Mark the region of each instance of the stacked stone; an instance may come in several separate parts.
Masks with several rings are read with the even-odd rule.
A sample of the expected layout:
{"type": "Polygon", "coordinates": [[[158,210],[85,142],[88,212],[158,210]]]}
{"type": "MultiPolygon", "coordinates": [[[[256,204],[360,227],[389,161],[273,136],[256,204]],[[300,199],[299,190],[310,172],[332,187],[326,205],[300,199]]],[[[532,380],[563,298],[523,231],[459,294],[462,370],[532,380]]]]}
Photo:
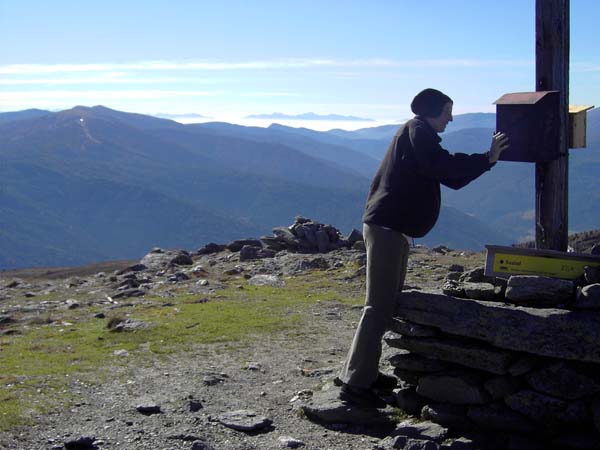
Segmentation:
{"type": "MultiPolygon", "coordinates": [[[[388,359],[401,383],[395,392],[397,405],[407,412],[447,427],[452,431],[483,430],[495,436],[497,448],[562,448],[600,448],[600,311],[582,311],[542,307],[519,306],[503,302],[477,300],[416,291],[407,291],[399,296],[397,314],[384,341],[399,351],[388,359]]],[[[500,283],[487,289],[499,296],[503,289],[500,283]]]]}
{"type": "Polygon", "coordinates": [[[212,243],[208,244],[197,251],[198,255],[220,252],[227,249],[233,252],[240,252],[240,261],[273,257],[277,252],[284,251],[295,253],[324,253],[341,248],[364,247],[362,234],[358,230],[354,230],[344,239],[341,232],[333,226],[320,223],[297,215],[293,224],[288,227],[274,227],[272,236],[264,236],[258,239],[240,239],[224,245],[212,243]]]}

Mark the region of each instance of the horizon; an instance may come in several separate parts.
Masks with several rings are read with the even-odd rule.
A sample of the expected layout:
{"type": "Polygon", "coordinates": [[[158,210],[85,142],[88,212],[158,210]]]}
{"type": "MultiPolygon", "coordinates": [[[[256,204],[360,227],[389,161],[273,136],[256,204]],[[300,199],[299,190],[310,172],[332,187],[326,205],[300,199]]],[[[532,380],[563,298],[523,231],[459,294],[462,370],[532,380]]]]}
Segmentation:
{"type": "MultiPolygon", "coordinates": [[[[309,113],[358,117],[372,120],[372,125],[398,123],[413,116],[408,105],[416,93],[427,87],[436,87],[454,99],[454,114],[494,112],[493,102],[505,93],[535,91],[535,1],[511,0],[507,2],[436,2],[428,6],[382,0],[367,8],[357,3],[332,2],[324,5],[313,1],[293,5],[267,0],[251,5],[239,0],[216,4],[183,1],[171,6],[159,1],[122,3],[112,0],[97,4],[77,4],[64,0],[48,3],[38,0],[0,3],[0,36],[13,44],[0,48],[0,111],[14,111],[32,108],[65,110],[74,105],[110,104],[113,109],[150,115],[165,114],[198,114],[215,121],[244,124],[248,116],[278,113],[294,116],[309,113]],[[423,34],[423,24],[435,32],[423,34]]],[[[591,0],[571,1],[570,104],[600,104],[600,57],[595,50],[595,18],[600,15],[600,4],[591,0]]],[[[358,129],[371,122],[344,120],[333,123],[302,122],[320,128],[358,129]]]]}

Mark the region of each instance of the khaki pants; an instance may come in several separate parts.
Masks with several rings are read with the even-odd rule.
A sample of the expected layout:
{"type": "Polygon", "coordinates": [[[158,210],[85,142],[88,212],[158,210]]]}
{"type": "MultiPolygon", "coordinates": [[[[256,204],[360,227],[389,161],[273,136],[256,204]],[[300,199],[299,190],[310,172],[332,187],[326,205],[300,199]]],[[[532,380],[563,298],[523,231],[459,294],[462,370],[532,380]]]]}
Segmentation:
{"type": "Polygon", "coordinates": [[[382,338],[389,325],[390,320],[395,310],[395,299],[397,292],[401,290],[404,283],[408,258],[409,246],[407,239],[402,233],[375,225],[363,224],[363,232],[367,254],[366,289],[366,297],[364,310],[356,331],[348,354],[339,376],[341,381],[352,386],[364,388],[369,388],[377,378],[382,347],[382,338]]]}

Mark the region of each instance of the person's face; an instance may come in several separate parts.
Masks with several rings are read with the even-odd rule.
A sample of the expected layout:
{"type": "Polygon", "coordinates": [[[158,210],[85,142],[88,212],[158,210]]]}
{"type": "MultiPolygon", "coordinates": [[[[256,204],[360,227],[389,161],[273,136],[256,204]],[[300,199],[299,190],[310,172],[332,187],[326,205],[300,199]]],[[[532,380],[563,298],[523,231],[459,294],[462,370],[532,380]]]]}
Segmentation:
{"type": "Polygon", "coordinates": [[[446,127],[449,122],[453,121],[452,112],[453,102],[449,102],[444,105],[441,113],[438,117],[434,118],[427,118],[428,122],[436,132],[440,133],[444,131],[446,127]]]}

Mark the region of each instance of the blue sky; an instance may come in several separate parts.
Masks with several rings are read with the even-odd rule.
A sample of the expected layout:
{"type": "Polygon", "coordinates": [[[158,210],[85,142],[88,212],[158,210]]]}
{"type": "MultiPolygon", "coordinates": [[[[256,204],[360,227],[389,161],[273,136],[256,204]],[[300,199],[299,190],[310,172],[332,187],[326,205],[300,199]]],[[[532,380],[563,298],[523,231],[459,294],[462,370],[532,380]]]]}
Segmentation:
{"type": "MultiPolygon", "coordinates": [[[[455,113],[494,111],[493,101],[505,93],[534,90],[535,66],[535,0],[433,0],[416,2],[412,0],[332,1],[162,1],[106,0],[94,2],[56,0],[50,1],[2,0],[0,8],[0,112],[30,108],[66,109],[79,104],[91,106],[99,103],[112,108],[143,113],[200,114],[215,120],[242,122],[246,115],[279,112],[292,115],[306,113],[349,115],[374,119],[374,124],[398,122],[411,116],[409,105],[413,96],[424,87],[437,87],[453,97],[455,113]]],[[[600,104],[600,53],[597,48],[600,4],[597,0],[571,0],[571,104],[600,104]]],[[[366,122],[346,123],[345,128],[364,127],[366,122]]]]}

